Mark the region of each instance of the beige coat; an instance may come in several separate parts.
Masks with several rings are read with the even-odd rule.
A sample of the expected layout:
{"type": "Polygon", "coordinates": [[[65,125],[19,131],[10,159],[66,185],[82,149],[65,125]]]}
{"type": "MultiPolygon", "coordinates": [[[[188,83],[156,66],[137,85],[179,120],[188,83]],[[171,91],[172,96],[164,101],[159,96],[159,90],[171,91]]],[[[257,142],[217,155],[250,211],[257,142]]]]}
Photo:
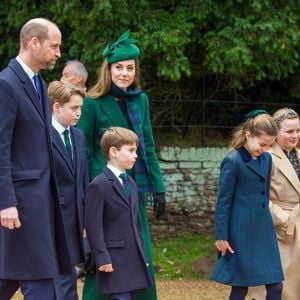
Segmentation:
{"type": "MultiPolygon", "coordinates": [[[[270,209],[277,234],[280,252],[285,278],[283,285],[283,291],[282,300],[300,300],[300,182],[290,162],[279,145],[276,142],[269,151],[271,153],[273,162],[272,171],[270,197],[270,209]]],[[[265,300],[265,288],[252,288],[248,290],[254,300],[265,300]]],[[[298,157],[300,160],[300,153],[298,150],[298,157]]]]}

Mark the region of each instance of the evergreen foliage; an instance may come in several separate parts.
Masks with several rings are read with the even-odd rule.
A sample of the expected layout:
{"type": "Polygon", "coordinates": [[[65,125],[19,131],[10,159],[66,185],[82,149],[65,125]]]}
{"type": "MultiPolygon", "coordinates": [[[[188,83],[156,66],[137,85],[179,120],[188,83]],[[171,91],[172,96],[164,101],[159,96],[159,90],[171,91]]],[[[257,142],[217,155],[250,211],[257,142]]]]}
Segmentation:
{"type": "Polygon", "coordinates": [[[79,59],[86,65],[90,74],[88,84],[92,85],[96,81],[98,69],[102,61],[102,52],[107,43],[114,40],[129,28],[132,32],[131,36],[137,39],[142,54],[141,59],[143,86],[153,101],[153,121],[155,125],[201,124],[202,100],[219,99],[294,102],[300,99],[299,84],[300,22],[300,2],[295,0],[255,0],[251,1],[239,0],[218,1],[214,0],[142,0],[138,1],[128,0],[51,0],[38,1],[34,0],[2,0],[0,4],[0,34],[2,43],[0,45],[0,68],[5,67],[11,57],[16,56],[18,49],[18,36],[20,28],[24,22],[33,17],[46,17],[57,23],[63,33],[62,56],[52,73],[45,72],[44,76],[48,81],[59,78],[64,63],[70,59],[79,59]],[[185,102],[193,99],[197,102],[185,102]]]}

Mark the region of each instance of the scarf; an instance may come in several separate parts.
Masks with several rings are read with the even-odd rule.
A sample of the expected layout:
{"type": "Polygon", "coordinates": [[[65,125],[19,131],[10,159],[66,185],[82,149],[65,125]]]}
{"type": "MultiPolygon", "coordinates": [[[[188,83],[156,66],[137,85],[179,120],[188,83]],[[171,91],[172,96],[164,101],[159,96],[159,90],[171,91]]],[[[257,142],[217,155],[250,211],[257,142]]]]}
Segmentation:
{"type": "Polygon", "coordinates": [[[122,100],[125,102],[129,120],[131,124],[132,129],[137,135],[139,140],[139,144],[138,151],[139,155],[133,168],[133,176],[136,183],[138,187],[139,194],[139,198],[147,203],[151,205],[153,204],[153,185],[151,179],[149,168],[147,162],[146,155],[144,138],[142,126],[142,121],[140,112],[137,104],[138,98],[141,94],[142,90],[138,88],[129,87],[126,91],[119,89],[116,85],[112,84],[109,94],[114,97],[122,100]]]}

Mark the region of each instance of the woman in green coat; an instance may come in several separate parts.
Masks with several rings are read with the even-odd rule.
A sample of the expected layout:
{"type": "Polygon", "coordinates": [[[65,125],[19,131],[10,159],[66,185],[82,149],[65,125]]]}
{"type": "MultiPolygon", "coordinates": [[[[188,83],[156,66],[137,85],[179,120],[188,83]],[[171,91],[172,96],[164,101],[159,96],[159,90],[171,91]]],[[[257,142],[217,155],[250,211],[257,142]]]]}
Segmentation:
{"type": "MultiPolygon", "coordinates": [[[[90,90],[84,102],[80,119],[77,126],[85,134],[89,169],[90,180],[98,175],[105,166],[106,162],[100,150],[100,140],[104,131],[111,126],[119,126],[133,130],[139,138],[138,158],[130,174],[135,180],[139,189],[140,205],[140,213],[145,249],[150,263],[149,268],[154,284],[151,288],[138,292],[136,300],[156,300],[157,298],[151,252],[151,243],[146,211],[146,206],[150,201],[154,206],[154,211],[158,219],[165,210],[165,189],[155,149],[150,119],[148,96],[141,91],[139,80],[139,66],[137,60],[140,54],[139,48],[135,44],[136,40],[130,39],[128,30],[114,43],[109,44],[102,53],[105,59],[101,66],[97,82],[90,90]]],[[[108,297],[96,294],[96,274],[90,274],[86,276],[83,292],[83,300],[104,300],[108,297]]]]}

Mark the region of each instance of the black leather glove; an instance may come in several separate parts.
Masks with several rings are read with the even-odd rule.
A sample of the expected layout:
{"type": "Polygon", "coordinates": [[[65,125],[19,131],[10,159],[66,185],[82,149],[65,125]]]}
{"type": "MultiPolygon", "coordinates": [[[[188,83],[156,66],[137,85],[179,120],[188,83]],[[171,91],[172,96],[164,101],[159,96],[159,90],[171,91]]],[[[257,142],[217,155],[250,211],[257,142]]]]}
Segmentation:
{"type": "Polygon", "coordinates": [[[166,203],[165,193],[156,193],[153,195],[154,201],[154,203],[153,210],[156,217],[156,219],[158,219],[163,215],[165,211],[166,203]]]}

